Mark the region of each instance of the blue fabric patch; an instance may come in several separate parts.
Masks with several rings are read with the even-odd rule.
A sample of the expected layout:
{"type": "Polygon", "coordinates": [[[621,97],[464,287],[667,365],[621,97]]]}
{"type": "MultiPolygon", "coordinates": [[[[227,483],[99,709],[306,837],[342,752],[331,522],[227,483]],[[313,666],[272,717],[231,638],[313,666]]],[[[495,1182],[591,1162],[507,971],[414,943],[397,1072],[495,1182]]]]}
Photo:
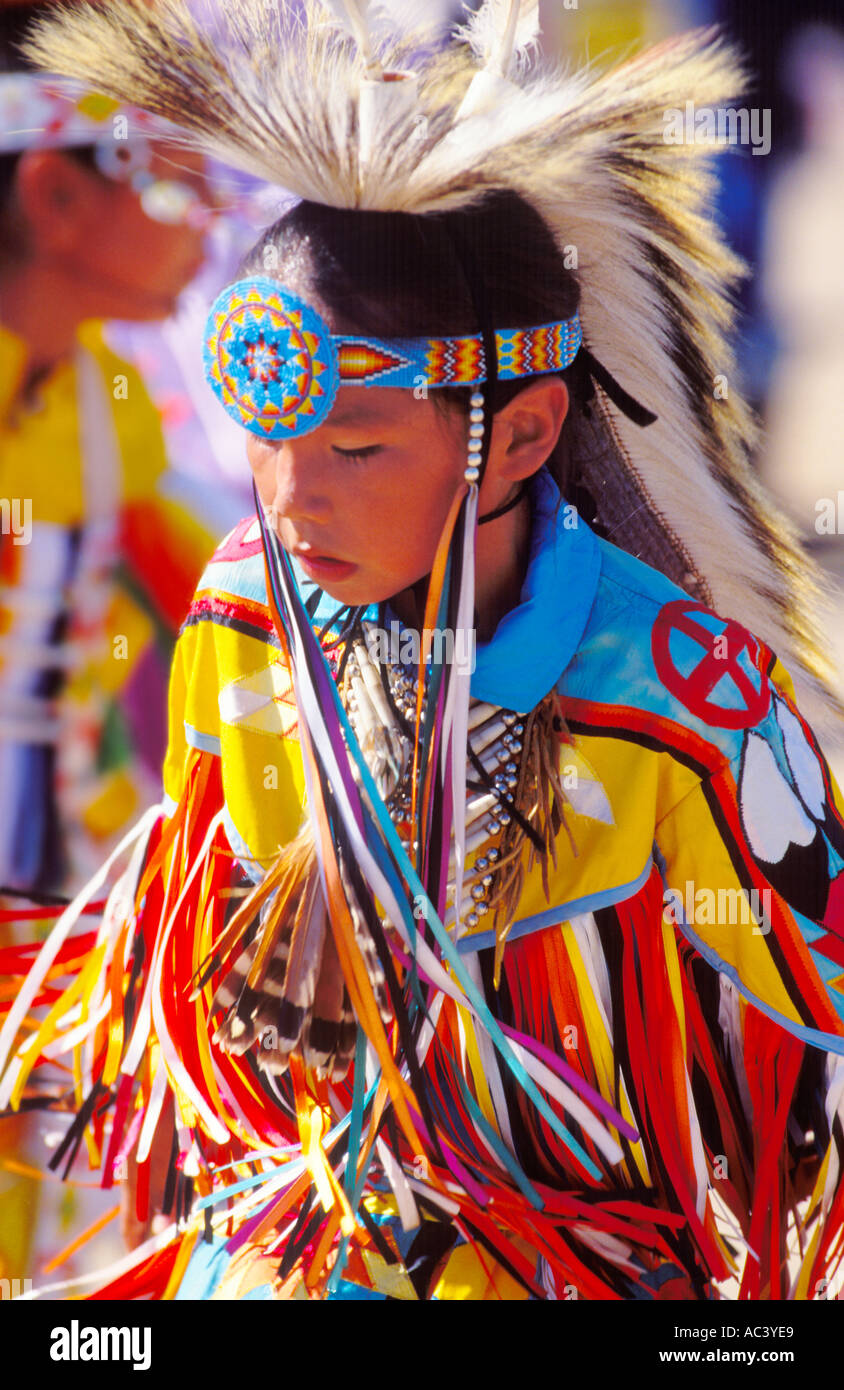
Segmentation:
{"type": "Polygon", "coordinates": [[[212,560],[207,567],[198,587],[200,591],[204,588],[212,588],[244,599],[266,604],[266,579],[263,552],[233,560],[212,560]]]}
{"type": "MultiPolygon", "coordinates": [[[[200,1240],[189,1262],[180,1286],[173,1301],[205,1301],[210,1299],[224,1278],[232,1258],[227,1251],[226,1242],[216,1239],[210,1244],[200,1240]]],[[[266,1301],[272,1299],[271,1285],[266,1284],[250,1291],[238,1301],[266,1301]]]]}
{"type": "Polygon", "coordinates": [[[204,733],[196,729],[184,720],[184,729],[186,741],[188,745],[200,751],[221,757],[221,743],[218,737],[204,733]]]}
{"type": "Polygon", "coordinates": [[[345,1280],[340,1279],[332,1292],[326,1295],[325,1301],[386,1301],[386,1294],[366,1289],[361,1286],[353,1284],[345,1280]]]}
{"type": "Polygon", "coordinates": [[[583,635],[596,594],[601,567],[599,542],[587,524],[571,510],[563,511],[560,491],[546,469],[541,469],[532,482],[534,517],[529,562],[519,604],[501,620],[491,641],[477,646],[476,668],[471,681],[471,696],[520,712],[528,713],[552,690],[575,653],[583,635]],[[570,519],[577,523],[568,527],[565,522],[570,519]]]}

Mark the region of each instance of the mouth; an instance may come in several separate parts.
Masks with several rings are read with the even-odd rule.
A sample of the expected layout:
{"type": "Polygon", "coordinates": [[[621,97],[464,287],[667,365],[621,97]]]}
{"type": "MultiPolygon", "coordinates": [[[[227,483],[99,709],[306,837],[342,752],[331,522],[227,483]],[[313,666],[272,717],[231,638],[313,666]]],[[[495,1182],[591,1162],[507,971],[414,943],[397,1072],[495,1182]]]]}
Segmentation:
{"type": "Polygon", "coordinates": [[[295,550],[294,554],[296,559],[308,576],[318,582],[337,581],[350,577],[358,567],[353,563],[341,560],[334,557],[318,555],[311,551],[295,550]]]}

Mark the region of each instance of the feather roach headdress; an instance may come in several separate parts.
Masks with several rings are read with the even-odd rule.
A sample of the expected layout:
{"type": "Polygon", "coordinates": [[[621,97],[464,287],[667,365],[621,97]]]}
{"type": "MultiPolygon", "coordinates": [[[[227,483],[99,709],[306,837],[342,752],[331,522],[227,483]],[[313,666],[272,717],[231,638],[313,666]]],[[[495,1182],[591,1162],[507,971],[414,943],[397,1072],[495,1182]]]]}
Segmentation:
{"type": "Polygon", "coordinates": [[[538,3],[488,0],[446,46],[432,47],[420,30],[421,6],[328,0],[229,0],[202,29],[188,0],[110,0],[109,6],[70,11],[37,27],[28,54],[47,69],[81,79],[181,126],[201,149],[304,198],[336,207],[420,213],[467,207],[492,190],[512,189],[537,208],[565,247],[576,247],[584,346],[659,417],[644,434],[598,387],[599,419],[580,420],[582,473],[611,538],[723,613],[735,612],[789,664],[806,711],[821,727],[830,716],[829,669],[819,625],[816,574],[761,488],[748,461],[755,442],[754,424],[740,394],[727,335],[733,321],[728,292],[742,270],[705,215],[712,192],[711,145],[665,141],[665,112],[692,100],[710,108],[735,98],[744,78],[735,57],[716,36],[700,31],[672,39],[608,71],[567,73],[541,57],[538,3]]]}

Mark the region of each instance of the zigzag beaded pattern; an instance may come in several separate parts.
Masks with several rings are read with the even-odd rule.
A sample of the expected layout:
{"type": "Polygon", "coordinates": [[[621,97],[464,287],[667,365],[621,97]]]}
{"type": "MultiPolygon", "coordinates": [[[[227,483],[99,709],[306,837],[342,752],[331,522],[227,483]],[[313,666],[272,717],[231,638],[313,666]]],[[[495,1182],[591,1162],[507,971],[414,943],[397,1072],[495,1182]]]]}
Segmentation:
{"type": "MultiPolygon", "coordinates": [[[[308,433],[323,422],[333,406],[339,385],[390,386],[399,388],[477,386],[487,378],[487,367],[481,334],[449,338],[384,339],[334,336],[314,308],[272,281],[261,277],[236,283],[219,296],[209,316],[204,347],[206,377],[227,411],[239,424],[264,439],[285,439],[308,433]]],[[[581,324],[577,315],[567,320],[532,328],[497,331],[498,377],[505,380],[562,370],[572,361],[581,344],[581,324]]]]}

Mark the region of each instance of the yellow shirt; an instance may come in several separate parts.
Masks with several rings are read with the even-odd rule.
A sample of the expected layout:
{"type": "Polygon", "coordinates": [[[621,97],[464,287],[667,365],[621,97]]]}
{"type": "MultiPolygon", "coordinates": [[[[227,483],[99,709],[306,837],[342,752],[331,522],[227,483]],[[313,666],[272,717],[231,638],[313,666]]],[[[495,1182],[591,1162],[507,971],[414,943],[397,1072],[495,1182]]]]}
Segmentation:
{"type": "MultiPolygon", "coordinates": [[[[0,324],[0,498],[31,498],[33,519],[74,527],[84,522],[83,463],[80,441],[76,367],[71,359],[60,362],[37,390],[37,407],[26,409],[16,404],[27,361],[27,347],[23,341],[0,324]]],[[[127,502],[150,495],[167,464],[159,417],[138,372],[105,346],[100,323],[88,322],[78,332],[79,345],[91,352],[99,367],[111,402],[122,468],[122,495],[127,502]]]]}
{"type": "MultiPolygon", "coordinates": [[[[167,460],[160,418],[139,373],[105,345],[101,323],[87,322],[77,331],[78,348],[92,359],[102,381],[102,404],[114,423],[114,447],[105,440],[104,485],[99,496],[86,496],[87,465],[79,357],[75,354],[59,362],[24,402],[20,396],[29,352],[24,340],[0,325],[0,492],[7,535],[0,536],[0,716],[0,739],[19,747],[39,743],[50,722],[74,710],[74,729],[57,740],[58,758],[70,739],[88,747],[89,770],[60,816],[72,830],[81,822],[94,843],[90,861],[79,870],[86,875],[102,856],[105,845],[140,809],[139,802],[157,794],[154,783],[139,784],[130,753],[131,735],[116,716],[114,701],[157,638],[165,666],[171,644],[214,540],[206,527],[166,493],[167,460]],[[113,539],[92,543],[106,584],[105,605],[80,614],[78,594],[67,587],[76,545],[104,492],[110,495],[113,539]],[[42,604],[42,591],[57,616],[71,604],[69,637],[57,637],[42,604]],[[65,662],[56,643],[77,641],[81,621],[85,646],[84,659],[65,662]],[[16,542],[25,515],[40,533],[33,548],[16,542]],[[53,669],[64,673],[52,696],[39,696],[53,669]],[[43,648],[34,672],[28,670],[31,648],[43,648]]],[[[15,784],[0,789],[0,806],[8,823],[21,810],[23,789],[36,785],[17,752],[15,784]]]]}

